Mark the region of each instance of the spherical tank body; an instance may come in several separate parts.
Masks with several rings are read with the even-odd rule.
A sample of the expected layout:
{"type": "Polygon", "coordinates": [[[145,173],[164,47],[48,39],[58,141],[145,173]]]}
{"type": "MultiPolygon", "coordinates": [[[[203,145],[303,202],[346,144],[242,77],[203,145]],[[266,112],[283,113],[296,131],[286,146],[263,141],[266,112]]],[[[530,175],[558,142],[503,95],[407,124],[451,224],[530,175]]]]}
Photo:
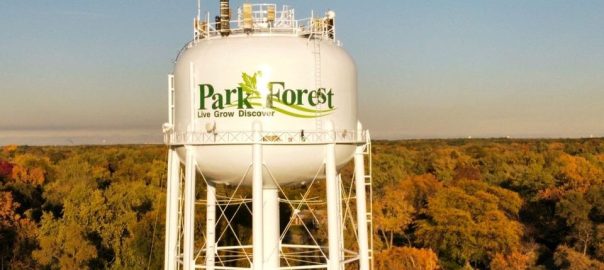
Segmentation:
{"type": "MultiPolygon", "coordinates": [[[[293,35],[270,35],[243,35],[201,40],[189,44],[177,59],[174,72],[174,133],[198,134],[216,137],[214,144],[186,145],[178,148],[179,157],[184,161],[187,147],[193,150],[198,170],[209,182],[251,185],[250,169],[252,161],[252,145],[232,143],[225,139],[251,135],[255,126],[263,132],[263,141],[274,142],[262,145],[264,186],[288,184],[308,181],[323,174],[322,165],[325,160],[325,144],[309,142],[313,135],[327,133],[331,122],[335,135],[355,131],[357,126],[357,74],[353,59],[337,42],[327,39],[311,39],[293,35]],[[288,137],[297,143],[288,144],[288,137]]],[[[353,144],[336,144],[336,164],[339,169],[352,159],[355,148],[353,144]]]]}

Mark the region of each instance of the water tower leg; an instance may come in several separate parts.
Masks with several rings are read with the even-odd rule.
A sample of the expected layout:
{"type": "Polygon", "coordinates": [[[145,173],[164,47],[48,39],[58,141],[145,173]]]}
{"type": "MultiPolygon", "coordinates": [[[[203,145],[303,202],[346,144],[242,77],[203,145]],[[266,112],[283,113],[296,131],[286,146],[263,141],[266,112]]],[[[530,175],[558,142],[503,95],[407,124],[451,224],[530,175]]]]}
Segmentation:
{"type": "Polygon", "coordinates": [[[206,221],[206,263],[205,261],[206,270],[214,270],[215,262],[215,251],[216,245],[215,241],[216,215],[216,188],[214,184],[208,182],[207,189],[207,198],[206,221]]]}
{"type": "Polygon", "coordinates": [[[185,177],[184,198],[185,201],[184,206],[184,223],[183,227],[184,232],[183,239],[183,270],[191,270],[195,268],[194,253],[194,238],[195,198],[195,179],[196,171],[194,153],[191,149],[187,149],[186,152],[185,177]]]}
{"type": "Polygon", "coordinates": [[[340,203],[340,198],[338,198],[339,190],[338,192],[339,184],[337,181],[337,174],[335,160],[335,143],[331,143],[327,145],[325,169],[326,175],[326,187],[328,227],[328,247],[329,253],[328,270],[340,270],[340,257],[341,253],[340,248],[340,217],[338,204],[340,203]]]}
{"type": "Polygon", "coordinates": [[[263,199],[264,203],[263,216],[264,237],[263,241],[264,252],[264,269],[277,270],[280,266],[280,232],[279,205],[278,188],[263,188],[263,199]]]}
{"type": "Polygon", "coordinates": [[[254,143],[252,151],[252,167],[253,171],[252,186],[253,199],[252,202],[253,224],[253,270],[263,270],[263,239],[264,241],[263,232],[263,179],[262,175],[263,171],[262,145],[261,124],[257,122],[253,124],[254,138],[254,143]]]}
{"type": "Polygon", "coordinates": [[[166,221],[165,259],[164,268],[166,270],[175,270],[177,261],[177,252],[176,248],[177,244],[178,224],[178,207],[180,179],[180,160],[176,151],[175,148],[170,148],[168,155],[167,190],[166,221]]]}
{"type": "Polygon", "coordinates": [[[355,170],[356,208],[359,248],[359,270],[369,270],[369,253],[368,234],[366,202],[365,172],[364,165],[364,146],[356,146],[356,149],[354,160],[355,170]]]}

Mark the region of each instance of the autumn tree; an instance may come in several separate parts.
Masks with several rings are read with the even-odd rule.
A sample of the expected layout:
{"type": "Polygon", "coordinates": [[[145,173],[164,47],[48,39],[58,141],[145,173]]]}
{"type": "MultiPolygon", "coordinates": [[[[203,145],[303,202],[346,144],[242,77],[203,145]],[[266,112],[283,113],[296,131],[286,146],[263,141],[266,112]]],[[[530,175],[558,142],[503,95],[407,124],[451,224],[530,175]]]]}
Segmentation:
{"type": "Polygon", "coordinates": [[[537,255],[534,251],[530,251],[525,253],[518,251],[514,251],[506,255],[501,253],[496,253],[491,261],[489,266],[491,270],[527,270],[531,269],[534,265],[537,259],[537,255]]]}
{"type": "Polygon", "coordinates": [[[7,145],[3,146],[1,152],[0,150],[0,154],[1,154],[4,156],[10,157],[18,148],[18,146],[13,144],[9,144],[11,145],[7,145]]]}
{"type": "Polygon", "coordinates": [[[36,224],[30,219],[17,213],[21,203],[16,201],[10,192],[0,192],[0,244],[0,265],[3,269],[6,265],[11,269],[33,269],[36,265],[29,255],[31,251],[35,248],[36,244],[35,240],[37,231],[36,224]]]}
{"type": "Polygon", "coordinates": [[[384,194],[375,197],[373,204],[373,217],[375,224],[375,229],[379,236],[379,238],[386,248],[391,248],[394,244],[394,238],[403,234],[405,230],[411,222],[414,209],[412,205],[405,200],[405,194],[400,183],[394,185],[390,185],[385,188],[384,194]]]}
{"type": "Polygon", "coordinates": [[[14,242],[16,237],[15,228],[15,224],[18,218],[16,215],[16,209],[19,205],[18,202],[15,202],[13,197],[10,192],[0,192],[0,243],[3,243],[0,246],[0,266],[4,267],[8,262],[12,256],[12,248],[9,243],[14,242]]]}
{"type": "Polygon", "coordinates": [[[439,255],[445,256],[461,265],[472,263],[487,265],[497,252],[507,254],[518,248],[523,231],[521,224],[516,219],[522,200],[514,193],[473,180],[459,181],[455,186],[445,188],[436,193],[434,197],[430,198],[425,213],[428,218],[418,221],[416,233],[418,244],[435,249],[439,255]]]}
{"type": "Polygon", "coordinates": [[[14,159],[14,164],[12,170],[12,179],[18,182],[34,185],[38,186],[44,184],[45,181],[48,174],[51,173],[51,167],[50,162],[48,158],[35,156],[30,154],[26,154],[22,155],[17,155],[14,159]]]}
{"type": "Polygon", "coordinates": [[[375,256],[375,266],[377,270],[391,270],[395,269],[400,270],[435,270],[440,269],[436,253],[429,249],[419,249],[408,247],[394,247],[378,252],[375,256]]]}
{"type": "MultiPolygon", "coordinates": [[[[604,257],[604,139],[550,140],[492,139],[455,139],[441,140],[373,141],[373,165],[375,264],[384,269],[430,269],[437,260],[443,269],[541,269],[545,266],[556,269],[598,269],[604,257]],[[525,249],[528,243],[535,243],[538,249],[525,249]],[[537,262],[545,264],[532,268],[537,262]]],[[[4,146],[0,152],[0,269],[158,269],[162,266],[165,198],[166,147],[124,145],[120,146],[85,146],[59,147],[4,146]]],[[[249,216],[237,216],[235,231],[250,237],[249,216]]],[[[325,195],[324,185],[318,183],[308,196],[319,198],[325,195]]],[[[292,187],[287,196],[303,192],[303,188],[292,187]]],[[[354,239],[354,230],[346,230],[344,239],[354,239]]],[[[327,212],[316,212],[319,222],[323,222],[327,212]]],[[[203,220],[204,211],[197,211],[196,219],[203,220]]],[[[200,236],[194,245],[199,248],[204,244],[200,236]]],[[[352,166],[341,172],[352,175],[352,166]]],[[[197,226],[196,235],[203,234],[202,227],[197,226]]],[[[226,236],[221,241],[228,243],[233,240],[226,236]]],[[[198,191],[204,193],[201,182],[198,191]]]]}
{"type": "Polygon", "coordinates": [[[84,228],[74,223],[67,223],[63,220],[54,218],[51,213],[45,213],[42,218],[41,223],[39,241],[40,249],[33,251],[32,255],[41,265],[45,265],[53,269],[90,269],[89,263],[97,254],[97,250],[86,238],[84,228]]]}
{"type": "MultiPolygon", "coordinates": [[[[439,190],[443,187],[443,184],[437,180],[435,176],[431,174],[424,174],[418,175],[410,176],[401,181],[401,182],[397,187],[399,191],[404,193],[404,199],[408,201],[415,209],[422,209],[426,207],[429,198],[433,196],[439,190]]],[[[418,213],[417,211],[414,213],[418,213]]]]}
{"type": "Polygon", "coordinates": [[[561,186],[566,189],[572,189],[585,192],[589,187],[591,185],[601,183],[604,177],[604,173],[602,169],[596,166],[591,162],[585,158],[580,156],[574,156],[566,154],[561,154],[558,159],[560,166],[559,174],[557,177],[562,181],[561,186]]]}
{"type": "Polygon", "coordinates": [[[565,194],[564,198],[556,204],[556,214],[565,220],[567,226],[571,227],[571,232],[569,236],[572,240],[576,241],[578,246],[585,256],[589,247],[592,243],[592,240],[594,236],[594,226],[589,218],[592,206],[584,197],[581,193],[575,191],[565,194]]]}
{"type": "Polygon", "coordinates": [[[578,252],[567,246],[561,245],[556,250],[554,256],[554,260],[555,264],[559,269],[566,270],[604,270],[604,264],[598,261],[590,259],[590,258],[579,252],[578,252]]]}
{"type": "Polygon", "coordinates": [[[12,172],[13,166],[10,162],[1,158],[0,159],[0,181],[7,179],[12,176],[12,172]]]}

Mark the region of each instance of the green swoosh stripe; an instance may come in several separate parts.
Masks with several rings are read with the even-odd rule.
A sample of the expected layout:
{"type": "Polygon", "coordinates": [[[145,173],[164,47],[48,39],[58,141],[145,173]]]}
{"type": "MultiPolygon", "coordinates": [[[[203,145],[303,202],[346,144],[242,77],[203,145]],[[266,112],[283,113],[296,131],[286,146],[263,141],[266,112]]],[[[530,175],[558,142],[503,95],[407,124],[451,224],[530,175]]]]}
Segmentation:
{"type": "MultiPolygon", "coordinates": [[[[319,115],[306,115],[289,111],[287,110],[276,107],[271,108],[275,111],[291,116],[295,117],[304,118],[316,118],[325,116],[330,114],[332,112],[322,113],[319,115]]],[[[261,104],[256,102],[250,102],[251,105],[256,106],[261,106],[261,104]]],[[[228,107],[233,107],[236,105],[231,105],[228,107]]]]}
{"type": "Polygon", "coordinates": [[[291,112],[275,107],[272,108],[272,109],[278,112],[291,116],[301,118],[316,118],[325,116],[331,114],[329,113],[321,115],[304,115],[291,112]]]}
{"type": "MultiPolygon", "coordinates": [[[[304,112],[312,113],[317,114],[327,114],[332,112],[336,109],[320,110],[315,110],[296,105],[288,105],[278,100],[275,100],[276,102],[277,103],[287,107],[290,108],[304,112]]],[[[237,106],[236,104],[238,100],[233,101],[234,104],[226,106],[225,108],[231,108],[237,106]]],[[[250,102],[251,105],[257,106],[261,106],[261,104],[259,103],[250,102]]],[[[261,99],[259,97],[250,97],[249,100],[261,99]]],[[[284,109],[280,109],[284,111],[286,110],[284,109]]]]}
{"type": "Polygon", "coordinates": [[[280,105],[278,106],[273,106],[273,109],[278,109],[289,112],[302,115],[314,115],[330,113],[331,112],[322,112],[310,110],[302,110],[304,111],[297,110],[286,105],[283,105],[286,107],[281,107],[281,104],[273,104],[276,105],[280,105]]]}
{"type": "Polygon", "coordinates": [[[309,109],[305,107],[293,104],[292,105],[288,105],[284,103],[280,100],[273,100],[273,102],[275,102],[291,108],[296,109],[300,111],[308,112],[313,113],[323,113],[332,112],[336,108],[332,109],[319,110],[315,109],[309,109]]]}

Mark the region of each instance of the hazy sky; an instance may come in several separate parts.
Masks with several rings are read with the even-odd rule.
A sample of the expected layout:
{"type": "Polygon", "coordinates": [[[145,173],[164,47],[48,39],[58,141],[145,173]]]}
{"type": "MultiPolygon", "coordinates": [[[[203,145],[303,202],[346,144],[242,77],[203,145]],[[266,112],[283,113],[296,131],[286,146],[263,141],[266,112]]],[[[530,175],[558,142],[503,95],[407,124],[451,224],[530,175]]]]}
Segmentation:
{"type": "MultiPolygon", "coordinates": [[[[276,2],[295,6],[298,17],[306,17],[312,9],[322,12],[330,8],[337,12],[338,37],[357,61],[359,74],[359,116],[376,138],[521,137],[573,137],[604,136],[604,1],[507,0],[493,1],[418,1],[357,1],[281,0],[276,2]]],[[[15,143],[44,144],[140,142],[159,142],[162,123],[166,121],[166,75],[172,71],[172,62],[178,51],[191,37],[191,20],[195,13],[195,1],[141,0],[45,0],[2,0],[0,7],[0,144],[15,143]]],[[[201,3],[215,15],[219,1],[205,1],[201,3]]],[[[243,1],[231,1],[236,7],[243,1]]]]}

